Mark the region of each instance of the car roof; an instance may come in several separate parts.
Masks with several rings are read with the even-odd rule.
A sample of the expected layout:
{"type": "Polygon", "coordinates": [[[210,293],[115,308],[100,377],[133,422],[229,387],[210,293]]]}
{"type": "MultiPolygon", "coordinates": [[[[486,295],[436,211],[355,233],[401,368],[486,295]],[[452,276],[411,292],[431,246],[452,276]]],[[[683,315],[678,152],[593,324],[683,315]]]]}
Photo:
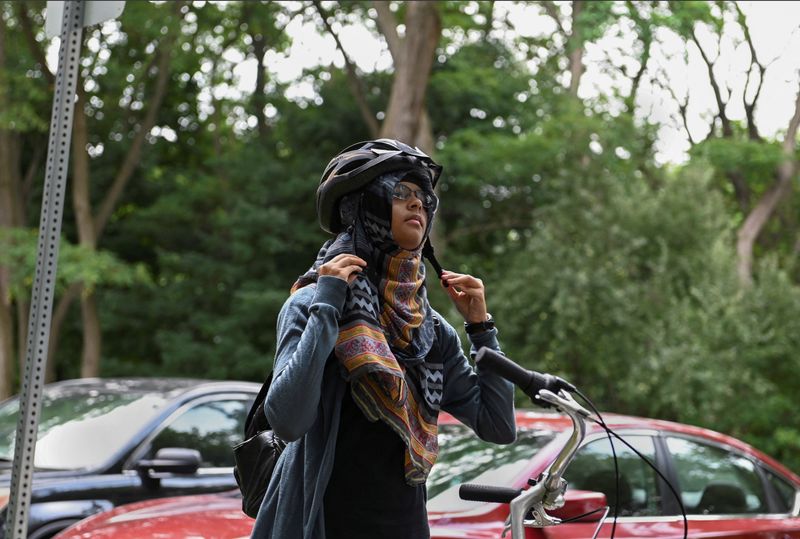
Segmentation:
{"type": "Polygon", "coordinates": [[[85,378],[66,380],[45,385],[45,393],[56,392],[63,395],[82,394],[94,391],[106,393],[160,393],[171,399],[187,395],[194,392],[201,393],[235,391],[257,392],[261,386],[257,383],[242,381],[209,380],[205,379],[172,377],[140,377],[120,378],[85,378]]]}

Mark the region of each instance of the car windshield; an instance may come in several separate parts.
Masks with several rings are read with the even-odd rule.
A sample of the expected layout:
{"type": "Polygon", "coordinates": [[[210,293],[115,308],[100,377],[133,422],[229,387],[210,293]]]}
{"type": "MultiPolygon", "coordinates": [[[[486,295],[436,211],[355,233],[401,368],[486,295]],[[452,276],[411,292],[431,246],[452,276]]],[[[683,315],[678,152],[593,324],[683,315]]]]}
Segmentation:
{"type": "MultiPolygon", "coordinates": [[[[53,387],[44,389],[34,463],[35,468],[42,469],[70,470],[96,467],[106,462],[109,458],[126,445],[133,435],[151,421],[166,401],[163,394],[133,390],[121,384],[96,389],[53,387]]],[[[19,415],[19,398],[11,398],[0,405],[0,459],[13,459],[15,437],[19,415]]]]}
{"type": "Polygon", "coordinates": [[[466,511],[482,503],[461,500],[458,495],[459,486],[463,483],[471,482],[499,486],[509,486],[519,475],[533,456],[555,437],[555,432],[546,430],[521,429],[514,444],[500,445],[480,440],[473,431],[463,425],[439,425],[439,455],[427,482],[428,500],[427,507],[429,511],[466,511]]]}

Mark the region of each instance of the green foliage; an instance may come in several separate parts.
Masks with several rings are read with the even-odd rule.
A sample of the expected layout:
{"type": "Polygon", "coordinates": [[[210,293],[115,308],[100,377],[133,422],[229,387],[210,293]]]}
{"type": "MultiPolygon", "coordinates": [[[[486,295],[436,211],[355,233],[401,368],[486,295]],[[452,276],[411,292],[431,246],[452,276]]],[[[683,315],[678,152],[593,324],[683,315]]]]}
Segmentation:
{"type": "Polygon", "coordinates": [[[706,160],[719,175],[719,183],[727,185],[730,183],[726,175],[735,172],[753,180],[749,182],[749,187],[758,194],[763,193],[774,181],[774,172],[784,158],[780,144],[774,141],[756,141],[740,137],[733,138],[711,138],[699,144],[692,149],[691,155],[694,160],[706,160]]]}
{"type": "Polygon", "coordinates": [[[682,0],[668,2],[669,8],[668,14],[658,16],[658,23],[673,30],[680,36],[687,39],[692,37],[695,25],[697,22],[711,23],[716,20],[712,13],[710,2],[703,0],[682,0]]]}
{"type": "MultiPolygon", "coordinates": [[[[57,294],[71,284],[79,282],[83,284],[85,290],[90,291],[101,286],[117,286],[128,287],[138,285],[147,285],[151,282],[149,272],[143,264],[127,264],[110,251],[95,251],[72,244],[62,238],[59,250],[56,290],[57,294]]],[[[38,231],[34,229],[0,228],[0,265],[11,268],[11,285],[10,290],[12,299],[28,300],[35,275],[38,231]]]]}
{"type": "Polygon", "coordinates": [[[584,2],[582,10],[579,12],[575,26],[580,31],[581,43],[592,42],[602,37],[605,33],[609,24],[615,20],[616,16],[614,9],[615,3],[610,1],[600,0],[602,1],[594,1],[584,2]]]}
{"type": "MultiPolygon", "coordinates": [[[[607,410],[676,419],[737,434],[800,470],[800,432],[791,421],[797,386],[800,293],[784,231],[779,249],[760,245],[755,284],[743,291],[735,275],[734,231],[742,216],[727,186],[729,172],[744,173],[754,197],[767,190],[782,152],[775,142],[748,141],[739,125],[733,139],[710,139],[693,150],[690,165],[669,170],[655,166],[653,144],[657,129],[614,107],[614,95],[583,102],[568,95],[563,85],[568,53],[557,36],[516,37],[508,44],[489,31],[490,2],[446,2],[439,5],[444,30],[425,100],[440,162],[444,164],[436,226],[437,254],[446,267],[482,277],[506,353],[532,368],[563,374],[607,410]]],[[[82,72],[90,137],[93,205],[107,192],[151,103],[157,46],[169,35],[171,71],[168,91],[137,168],[94,254],[77,246],[73,210],[66,204],[57,289],[79,280],[96,291],[103,330],[103,375],[181,375],[262,380],[274,357],[276,316],[294,279],[310,265],[326,236],[317,227],[313,198],[321,170],[335,151],[370,136],[353,99],[344,70],[322,65],[300,75],[316,95],[291,100],[268,64],[261,95],[234,92],[237,62],[254,56],[253,38],[260,35],[273,53],[292,46],[284,28],[293,17],[317,21],[313,7],[272,2],[187,3],[177,12],[175,3],[128,2],[117,33],[100,27],[87,30],[82,72]],[[252,121],[267,107],[263,133],[252,121]]],[[[582,42],[595,41],[627,17],[644,47],[665,27],[687,39],[697,23],[721,28],[720,10],[709,2],[587,2],[577,22],[582,42]]],[[[41,142],[49,111],[51,90],[35,64],[8,2],[2,6],[15,54],[1,77],[12,107],[0,112],[0,126],[21,136],[24,163],[41,142]]],[[[27,298],[35,253],[35,233],[27,230],[5,230],[0,238],[0,264],[12,268],[14,298],[27,298]]],[[[59,377],[77,376],[81,344],[80,317],[72,315],[64,328],[59,353],[59,377]]],[[[371,110],[386,111],[394,70],[360,74],[371,110]]],[[[368,1],[325,5],[334,24],[361,23],[376,32],[368,1]]],[[[432,278],[429,282],[432,303],[458,326],[456,314],[432,278]]],[[[28,9],[38,32],[43,22],[39,2],[28,9]]],[[[796,200],[781,217],[796,224],[796,200]]],[[[31,199],[41,199],[41,169],[31,199]]],[[[394,14],[402,22],[405,3],[394,14]]],[[[39,215],[33,202],[27,215],[39,215]]]]}

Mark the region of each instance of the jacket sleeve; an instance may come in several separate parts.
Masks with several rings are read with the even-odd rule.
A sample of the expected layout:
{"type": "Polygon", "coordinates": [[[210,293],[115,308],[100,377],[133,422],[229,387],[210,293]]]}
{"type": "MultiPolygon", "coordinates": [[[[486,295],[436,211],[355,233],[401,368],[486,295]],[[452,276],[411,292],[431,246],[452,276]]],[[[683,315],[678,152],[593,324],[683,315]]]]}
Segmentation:
{"type": "MultiPolygon", "coordinates": [[[[516,427],[514,407],[514,389],[513,384],[499,376],[478,367],[473,368],[462,351],[459,337],[454,328],[442,319],[442,354],[444,362],[444,385],[442,409],[473,429],[481,439],[500,444],[507,444],[516,440],[516,427]]],[[[497,330],[493,329],[470,337],[472,358],[480,347],[485,346],[500,351],[497,339],[497,330]]]]}
{"type": "Polygon", "coordinates": [[[338,337],[338,319],[343,308],[348,282],[332,276],[320,276],[316,287],[310,286],[299,290],[286,301],[278,317],[277,332],[277,348],[273,371],[274,377],[264,404],[265,414],[274,432],[287,443],[302,437],[312,426],[317,414],[325,365],[338,337]]]}

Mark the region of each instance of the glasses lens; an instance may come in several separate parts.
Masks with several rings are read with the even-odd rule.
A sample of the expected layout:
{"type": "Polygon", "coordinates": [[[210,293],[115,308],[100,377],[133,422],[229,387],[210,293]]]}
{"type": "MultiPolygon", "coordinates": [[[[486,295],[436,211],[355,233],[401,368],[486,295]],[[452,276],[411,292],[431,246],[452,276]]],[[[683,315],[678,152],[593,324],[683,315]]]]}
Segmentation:
{"type": "Polygon", "coordinates": [[[407,186],[403,184],[399,183],[394,186],[393,196],[400,200],[407,200],[411,196],[412,190],[407,186]]]}
{"type": "Polygon", "coordinates": [[[405,201],[409,199],[413,193],[421,202],[426,209],[435,209],[438,205],[438,198],[432,193],[420,189],[414,190],[403,184],[399,183],[395,185],[393,192],[393,197],[400,200],[405,201]]]}

